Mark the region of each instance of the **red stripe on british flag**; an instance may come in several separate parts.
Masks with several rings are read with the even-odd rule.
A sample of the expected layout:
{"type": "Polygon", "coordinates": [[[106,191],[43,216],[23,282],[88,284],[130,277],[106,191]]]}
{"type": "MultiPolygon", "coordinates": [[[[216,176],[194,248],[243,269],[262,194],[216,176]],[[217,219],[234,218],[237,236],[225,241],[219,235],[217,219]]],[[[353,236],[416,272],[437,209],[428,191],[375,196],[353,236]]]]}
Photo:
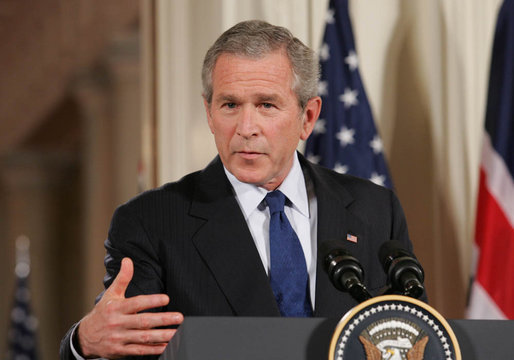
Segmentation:
{"type": "Polygon", "coordinates": [[[512,264],[514,264],[514,229],[510,224],[503,210],[498,203],[487,187],[487,180],[485,172],[481,169],[477,216],[476,233],[476,243],[480,250],[480,256],[476,275],[476,279],[486,291],[503,313],[510,319],[514,319],[514,273],[511,269],[512,264]]]}

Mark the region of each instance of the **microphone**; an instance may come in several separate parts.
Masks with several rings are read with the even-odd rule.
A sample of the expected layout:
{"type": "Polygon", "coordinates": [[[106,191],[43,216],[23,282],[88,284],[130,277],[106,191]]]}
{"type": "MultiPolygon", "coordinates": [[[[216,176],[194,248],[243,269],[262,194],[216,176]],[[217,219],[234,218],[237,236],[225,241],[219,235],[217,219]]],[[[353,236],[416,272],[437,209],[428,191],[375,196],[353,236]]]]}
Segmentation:
{"type": "Polygon", "coordinates": [[[328,241],[321,243],[318,250],[319,254],[319,258],[332,283],[338,290],[349,293],[356,301],[360,303],[372,297],[362,282],[364,277],[364,272],[360,263],[356,258],[352,256],[348,250],[344,249],[340,241],[328,241]]]}
{"type": "Polygon", "coordinates": [[[388,282],[392,285],[392,289],[401,293],[406,296],[418,298],[424,293],[424,272],[422,267],[418,260],[410,252],[403,248],[402,244],[396,240],[391,240],[383,243],[379,250],[379,259],[388,278],[388,282]]]}

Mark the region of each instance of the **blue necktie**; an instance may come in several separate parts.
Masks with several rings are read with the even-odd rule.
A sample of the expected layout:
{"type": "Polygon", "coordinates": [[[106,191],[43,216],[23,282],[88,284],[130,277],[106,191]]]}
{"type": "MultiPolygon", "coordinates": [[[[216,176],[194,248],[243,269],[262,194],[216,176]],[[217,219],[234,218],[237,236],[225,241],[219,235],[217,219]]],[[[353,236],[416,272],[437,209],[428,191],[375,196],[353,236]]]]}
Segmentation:
{"type": "Polygon", "coordinates": [[[308,276],[304,254],[299,240],[284,212],[285,196],[281,191],[273,191],[266,195],[265,199],[270,211],[270,225],[269,229],[270,241],[270,280],[272,289],[282,316],[293,317],[307,317],[312,316],[312,309],[310,299],[308,276]]]}

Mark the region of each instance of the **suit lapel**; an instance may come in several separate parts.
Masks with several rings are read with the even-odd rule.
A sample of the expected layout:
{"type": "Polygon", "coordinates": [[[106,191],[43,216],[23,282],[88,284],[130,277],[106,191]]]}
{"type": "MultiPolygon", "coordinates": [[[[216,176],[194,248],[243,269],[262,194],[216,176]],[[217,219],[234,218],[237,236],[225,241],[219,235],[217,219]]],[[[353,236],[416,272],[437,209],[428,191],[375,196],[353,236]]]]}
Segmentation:
{"type": "MultiPolygon", "coordinates": [[[[354,201],[352,195],[341,186],[340,182],[336,182],[333,177],[318,167],[313,166],[300,156],[302,166],[307,170],[315,189],[318,211],[318,221],[317,236],[318,248],[321,242],[335,240],[342,241],[344,246],[355,257],[360,260],[367,251],[367,231],[362,221],[349,210],[354,201]],[[347,234],[357,235],[357,243],[346,241],[347,234]]],[[[322,262],[318,257],[316,274],[315,317],[340,317],[345,314],[343,309],[348,309],[358,304],[347,293],[339,292],[332,284],[322,266],[322,262]]]]}
{"type": "Polygon", "coordinates": [[[192,241],[216,280],[237,316],[279,316],[280,314],[261,260],[243,215],[233,193],[230,183],[226,177],[219,156],[202,172],[195,191],[190,214],[195,217],[203,219],[203,223],[193,237],[192,241]]]}
{"type": "MultiPolygon", "coordinates": [[[[226,177],[219,156],[203,172],[195,189],[190,215],[200,219],[200,224],[192,239],[194,245],[213,275],[234,311],[236,316],[279,316],[280,314],[267,276],[245,220],[233,193],[230,183],[226,177]]],[[[367,258],[368,249],[367,232],[363,222],[350,211],[355,199],[331,175],[309,163],[300,155],[301,164],[313,183],[318,203],[318,225],[317,236],[318,246],[322,241],[338,240],[342,241],[351,254],[361,261],[367,258]],[[346,237],[349,233],[358,237],[357,243],[347,241],[346,237]]],[[[338,291],[331,283],[318,260],[316,278],[316,296],[314,316],[321,317],[341,317],[346,310],[358,304],[348,294],[338,291]]]]}

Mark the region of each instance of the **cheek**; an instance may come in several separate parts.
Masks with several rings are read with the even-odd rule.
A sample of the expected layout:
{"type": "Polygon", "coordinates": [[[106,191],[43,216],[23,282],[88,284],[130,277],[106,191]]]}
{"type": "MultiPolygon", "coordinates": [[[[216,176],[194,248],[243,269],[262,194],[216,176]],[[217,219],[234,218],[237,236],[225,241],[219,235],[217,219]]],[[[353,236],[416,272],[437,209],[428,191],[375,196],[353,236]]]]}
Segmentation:
{"type": "Polygon", "coordinates": [[[218,142],[225,143],[225,145],[229,145],[228,144],[233,137],[233,136],[235,132],[235,127],[232,126],[226,122],[214,122],[212,128],[211,126],[211,130],[215,137],[217,143],[218,142]]]}
{"type": "Polygon", "coordinates": [[[278,142],[284,145],[289,145],[294,142],[298,142],[303,132],[303,128],[302,124],[298,121],[292,121],[283,124],[275,129],[275,137],[278,142]]]}

